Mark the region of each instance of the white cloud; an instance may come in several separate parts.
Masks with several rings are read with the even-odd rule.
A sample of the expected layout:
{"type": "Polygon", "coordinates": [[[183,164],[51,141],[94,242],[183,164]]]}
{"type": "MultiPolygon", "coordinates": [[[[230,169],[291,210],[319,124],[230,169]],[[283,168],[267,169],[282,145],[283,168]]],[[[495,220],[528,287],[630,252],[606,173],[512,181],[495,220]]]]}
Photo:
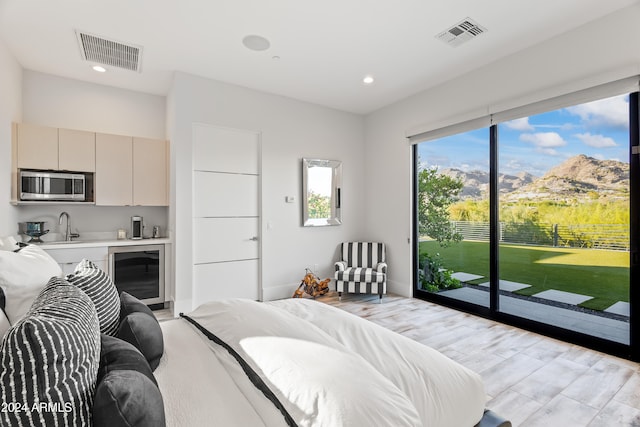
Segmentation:
{"type": "Polygon", "coordinates": [[[524,117],[526,118],[522,118],[509,121],[505,122],[504,125],[509,128],[514,130],[521,131],[533,131],[534,127],[529,123],[529,117],[524,117]]]}
{"type": "Polygon", "coordinates": [[[604,126],[624,128],[628,128],[629,111],[626,96],[625,95],[604,99],[566,108],[569,113],[578,116],[589,126],[604,126]]]}
{"type": "Polygon", "coordinates": [[[533,144],[537,148],[550,148],[559,147],[567,145],[567,143],[558,133],[554,132],[539,132],[537,133],[526,133],[520,135],[520,141],[527,142],[533,144]]]}
{"type": "Polygon", "coordinates": [[[593,135],[587,132],[587,133],[573,135],[581,141],[586,145],[591,147],[598,148],[614,147],[618,145],[616,143],[612,138],[603,136],[599,134],[593,135]]]}

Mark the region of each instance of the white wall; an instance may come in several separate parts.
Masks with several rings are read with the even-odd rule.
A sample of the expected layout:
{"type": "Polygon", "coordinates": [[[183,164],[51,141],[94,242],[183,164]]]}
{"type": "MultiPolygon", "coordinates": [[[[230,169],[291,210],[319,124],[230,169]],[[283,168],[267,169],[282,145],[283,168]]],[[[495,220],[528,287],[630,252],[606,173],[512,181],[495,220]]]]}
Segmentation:
{"type": "MultiPolygon", "coordinates": [[[[22,122],[48,126],[151,138],[165,139],[165,97],[147,94],[101,85],[25,70],[22,81],[22,122]]],[[[130,229],[130,216],[135,215],[143,215],[147,228],[146,233],[151,234],[151,225],[159,225],[166,231],[168,224],[168,209],[160,207],[113,207],[70,205],[58,205],[46,206],[38,205],[13,208],[19,221],[47,221],[46,227],[53,233],[59,231],[58,216],[63,211],[67,211],[71,216],[72,227],[80,232],[113,232],[120,228],[130,229]]],[[[10,224],[18,229],[15,219],[10,224]]]]}
{"type": "Polygon", "coordinates": [[[411,280],[412,272],[410,234],[412,194],[411,149],[405,138],[407,131],[452,118],[466,119],[589,87],[640,73],[640,25],[640,5],[635,5],[508,57],[368,115],[365,120],[366,144],[365,155],[367,202],[366,228],[370,237],[387,242],[389,262],[389,290],[407,296],[412,295],[411,280]],[[381,194],[384,198],[385,204],[378,203],[381,194]]]}
{"type": "Polygon", "coordinates": [[[190,310],[193,305],[191,287],[192,162],[191,137],[192,123],[196,122],[262,132],[262,284],[265,299],[290,296],[304,274],[304,268],[318,264],[320,276],[332,276],[334,258],[339,242],[364,237],[364,219],[366,215],[364,207],[364,122],[360,116],[177,72],[168,101],[167,127],[172,144],[172,201],[171,224],[175,232],[176,311],[190,310]],[[331,227],[301,228],[301,157],[336,159],[343,161],[343,225],[331,227]],[[297,203],[285,204],[285,196],[294,196],[297,203]],[[272,229],[267,229],[267,223],[271,223],[272,229]]]}
{"type": "Polygon", "coordinates": [[[162,139],[166,138],[165,129],[165,121],[166,97],[153,95],[60,77],[33,71],[25,70],[23,77],[23,121],[27,123],[116,134],[162,139]]]}
{"type": "Polygon", "coordinates": [[[0,236],[16,234],[16,224],[18,220],[17,209],[9,204],[11,193],[10,185],[11,179],[11,123],[21,121],[22,107],[21,89],[22,81],[22,69],[0,39],[0,168],[0,236]]]}

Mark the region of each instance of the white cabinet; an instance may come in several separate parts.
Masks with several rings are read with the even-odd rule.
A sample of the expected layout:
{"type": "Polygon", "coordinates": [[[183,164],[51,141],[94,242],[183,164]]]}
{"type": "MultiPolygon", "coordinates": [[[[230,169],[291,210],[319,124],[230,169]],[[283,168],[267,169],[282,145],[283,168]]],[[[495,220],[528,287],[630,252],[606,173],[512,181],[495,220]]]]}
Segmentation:
{"type": "Polygon", "coordinates": [[[28,169],[59,170],[81,172],[95,172],[95,133],[83,131],[55,128],[21,123],[16,125],[17,139],[17,168],[28,169]]]}
{"type": "Polygon", "coordinates": [[[23,169],[33,169],[58,170],[58,129],[54,128],[21,123],[17,125],[17,167],[23,169]]]}
{"type": "Polygon", "coordinates": [[[96,205],[129,206],[168,206],[168,166],[167,141],[105,134],[98,133],[96,137],[96,205]]]}
{"type": "Polygon", "coordinates": [[[115,206],[132,205],[133,197],[132,181],[133,175],[132,150],[133,138],[125,136],[98,133],[96,136],[96,161],[95,194],[96,205],[108,205],[115,206]]]}
{"type": "Polygon", "coordinates": [[[158,140],[133,137],[133,204],[143,206],[168,206],[168,143],[164,140],[158,140]]]}
{"type": "Polygon", "coordinates": [[[95,154],[95,133],[93,132],[65,129],[58,129],[58,170],[85,172],[95,172],[96,155],[95,154]]]}
{"type": "Polygon", "coordinates": [[[97,267],[106,272],[108,272],[108,247],[103,247],[75,248],[71,247],[67,249],[44,249],[61,267],[64,275],[70,274],[74,272],[75,268],[82,259],[87,259],[93,262],[97,267]]]}

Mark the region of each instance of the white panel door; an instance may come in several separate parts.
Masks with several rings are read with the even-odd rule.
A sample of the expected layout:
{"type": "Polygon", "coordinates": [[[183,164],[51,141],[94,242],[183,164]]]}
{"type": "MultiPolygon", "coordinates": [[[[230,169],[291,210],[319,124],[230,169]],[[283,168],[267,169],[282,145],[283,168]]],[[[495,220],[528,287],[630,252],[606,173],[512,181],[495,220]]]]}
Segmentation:
{"type": "Polygon", "coordinates": [[[258,260],[247,260],[243,261],[239,261],[194,265],[193,281],[199,285],[194,290],[194,300],[204,302],[224,298],[239,298],[256,299],[255,285],[259,272],[259,267],[258,260]]]}
{"type": "Polygon", "coordinates": [[[194,124],[193,129],[194,146],[193,169],[198,170],[248,174],[259,175],[259,159],[258,134],[254,132],[209,126],[204,124],[194,124]],[[211,143],[216,140],[221,143],[211,143]]]}
{"type": "Polygon", "coordinates": [[[223,128],[202,124],[193,124],[193,130],[193,279],[193,294],[195,306],[211,300],[230,297],[238,297],[261,300],[260,262],[260,135],[255,132],[223,128]]]}
{"type": "Polygon", "coordinates": [[[259,255],[257,235],[258,231],[258,218],[194,218],[194,264],[253,259],[257,259],[259,255]]]}
{"type": "Polygon", "coordinates": [[[236,174],[205,171],[195,171],[194,176],[194,191],[198,196],[194,198],[194,217],[230,217],[234,216],[249,217],[258,217],[258,200],[256,196],[258,192],[259,176],[255,175],[236,174]]]}

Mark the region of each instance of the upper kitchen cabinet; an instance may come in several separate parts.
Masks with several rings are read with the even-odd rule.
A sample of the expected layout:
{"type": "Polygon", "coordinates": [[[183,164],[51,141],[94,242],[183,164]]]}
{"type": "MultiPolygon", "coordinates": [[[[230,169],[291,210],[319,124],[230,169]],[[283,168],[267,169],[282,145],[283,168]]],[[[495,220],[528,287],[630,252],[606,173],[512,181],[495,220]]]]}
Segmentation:
{"type": "Polygon", "coordinates": [[[168,146],[167,141],[133,137],[133,195],[134,205],[151,206],[168,206],[168,146]]]}
{"type": "Polygon", "coordinates": [[[93,132],[65,129],[59,129],[58,136],[58,169],[62,170],[84,172],[95,172],[95,161],[96,157],[95,146],[95,133],[93,132]]]}
{"type": "Polygon", "coordinates": [[[95,196],[97,205],[126,206],[130,205],[141,206],[168,206],[168,188],[167,141],[159,140],[103,134],[96,134],[96,159],[95,196]]]}
{"type": "Polygon", "coordinates": [[[24,169],[58,170],[80,172],[95,172],[95,133],[91,132],[63,129],[20,123],[16,125],[17,139],[17,168],[24,169]]]}
{"type": "Polygon", "coordinates": [[[116,206],[133,205],[133,190],[132,186],[133,172],[132,150],[133,142],[133,137],[96,133],[96,156],[95,193],[96,205],[107,205],[116,206]]]}
{"type": "Polygon", "coordinates": [[[17,167],[21,169],[33,169],[54,170],[58,170],[58,129],[54,128],[20,123],[16,126],[17,134],[17,167]]]}

